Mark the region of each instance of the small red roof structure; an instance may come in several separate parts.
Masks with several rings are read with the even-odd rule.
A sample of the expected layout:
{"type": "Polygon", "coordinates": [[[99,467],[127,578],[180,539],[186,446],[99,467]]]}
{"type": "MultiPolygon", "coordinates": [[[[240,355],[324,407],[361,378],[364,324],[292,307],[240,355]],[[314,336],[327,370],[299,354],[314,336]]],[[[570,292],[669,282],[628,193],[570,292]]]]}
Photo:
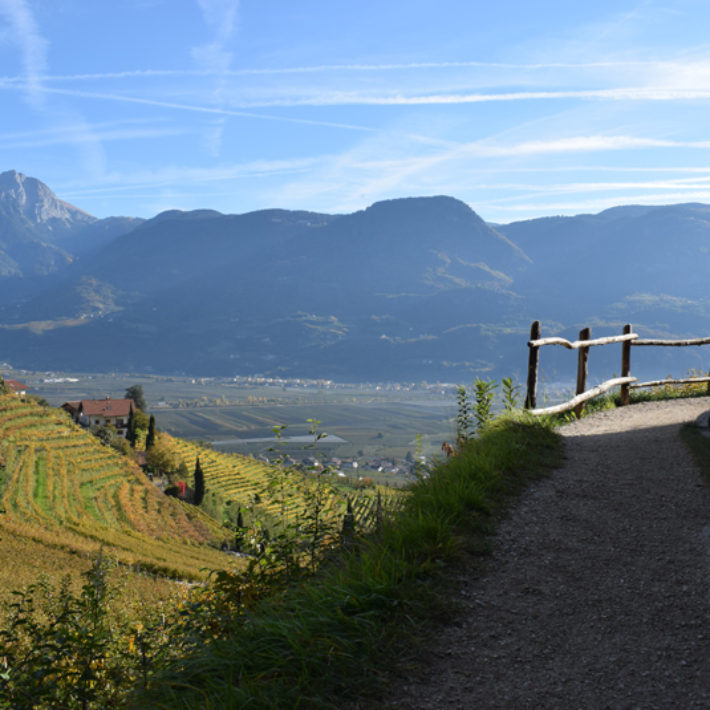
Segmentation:
{"type": "MultiPolygon", "coordinates": [[[[132,399],[112,399],[108,396],[102,400],[81,400],[79,403],[79,411],[89,416],[118,417],[128,417],[132,409],[134,409],[134,404],[132,399]]],[[[74,403],[65,403],[69,405],[74,403]]]]}
{"type": "Polygon", "coordinates": [[[85,400],[66,402],[60,407],[68,412],[76,423],[86,427],[99,427],[110,423],[115,426],[118,434],[125,437],[127,433],[127,428],[131,412],[136,409],[133,400],[128,398],[118,399],[112,399],[108,396],[103,400],[85,400]]]}
{"type": "Polygon", "coordinates": [[[78,416],[80,410],[79,410],[81,402],[79,401],[69,401],[61,405],[61,408],[70,413],[73,417],[78,416]]]}
{"type": "Polygon", "coordinates": [[[7,387],[15,394],[25,394],[28,388],[25,384],[13,379],[5,379],[4,382],[7,387]]]}

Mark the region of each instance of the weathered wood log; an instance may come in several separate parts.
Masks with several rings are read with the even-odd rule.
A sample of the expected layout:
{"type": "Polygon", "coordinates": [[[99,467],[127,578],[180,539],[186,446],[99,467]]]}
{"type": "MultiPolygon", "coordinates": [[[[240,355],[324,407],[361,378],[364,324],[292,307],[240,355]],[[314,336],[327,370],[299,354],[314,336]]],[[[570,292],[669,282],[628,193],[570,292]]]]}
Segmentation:
{"type": "MultiPolygon", "coordinates": [[[[577,372],[576,395],[580,395],[586,391],[586,385],[588,370],[589,347],[580,347],[578,354],[578,367],[577,372]]],[[[579,334],[579,341],[586,341],[590,340],[591,332],[591,328],[587,327],[581,330],[579,334]]],[[[577,418],[581,418],[584,407],[584,403],[580,403],[574,410],[577,418]]]]}
{"type": "Polygon", "coordinates": [[[644,382],[630,385],[630,389],[635,389],[673,384],[710,383],[710,376],[705,377],[696,377],[676,379],[666,379],[644,382]]]}
{"type": "Polygon", "coordinates": [[[638,334],[632,333],[614,336],[609,336],[583,341],[579,340],[575,341],[569,341],[560,337],[551,337],[536,339],[531,339],[527,344],[532,347],[540,347],[548,345],[561,345],[569,349],[578,349],[582,347],[586,347],[599,346],[635,340],[639,337],[638,334]]]}
{"type": "Polygon", "coordinates": [[[631,344],[634,346],[694,346],[710,344],[710,337],[706,337],[704,338],[700,338],[680,340],[641,339],[636,340],[631,344]]]}
{"type": "Polygon", "coordinates": [[[536,406],[536,399],[538,374],[539,348],[531,343],[540,338],[541,330],[541,325],[540,321],[534,321],[531,326],[529,348],[529,361],[528,366],[527,389],[525,404],[525,409],[534,409],[536,406]]]}
{"type": "MultiPolygon", "coordinates": [[[[630,377],[630,362],[631,344],[629,340],[623,342],[622,347],[621,377],[630,377]]],[[[629,384],[625,384],[621,386],[620,394],[621,398],[621,406],[625,406],[629,404],[630,400],[629,384]]],[[[623,331],[624,335],[628,335],[632,333],[632,328],[631,324],[625,324],[623,331]]]]}
{"type": "Polygon", "coordinates": [[[638,379],[634,377],[621,377],[606,381],[585,392],[578,395],[566,402],[561,404],[549,407],[531,410],[530,413],[534,415],[544,415],[561,413],[573,409],[578,405],[600,395],[616,386],[634,382],[638,379]]]}

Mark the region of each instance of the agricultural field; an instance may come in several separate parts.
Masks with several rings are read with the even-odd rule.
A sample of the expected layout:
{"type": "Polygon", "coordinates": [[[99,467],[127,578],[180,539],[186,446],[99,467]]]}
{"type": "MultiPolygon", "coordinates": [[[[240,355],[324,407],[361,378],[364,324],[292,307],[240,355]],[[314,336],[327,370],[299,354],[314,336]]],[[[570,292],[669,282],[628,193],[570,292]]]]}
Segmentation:
{"type": "Polygon", "coordinates": [[[61,411],[10,395],[0,395],[0,533],[6,553],[10,542],[15,562],[8,561],[3,573],[16,582],[17,567],[47,571],[77,568],[100,549],[123,565],[169,577],[191,580],[205,579],[205,568],[219,569],[234,562],[217,548],[228,533],[201,510],[163,495],[129,459],[102,445],[94,436],[78,427],[61,411]]]}
{"type": "MultiPolygon", "coordinates": [[[[308,515],[309,498],[316,484],[314,472],[302,472],[274,466],[244,455],[218,452],[195,443],[163,434],[161,438],[187,466],[188,470],[194,470],[198,456],[204,474],[206,491],[206,507],[233,524],[240,509],[246,525],[256,521],[265,526],[277,528],[308,515]]],[[[398,507],[405,500],[406,493],[381,486],[370,488],[354,488],[338,484],[338,479],[329,475],[323,505],[331,522],[337,526],[346,512],[347,500],[351,501],[356,528],[364,532],[371,530],[377,522],[378,516],[398,507]]]]}
{"type": "MultiPolygon", "coordinates": [[[[308,432],[307,418],[322,420],[322,429],[330,435],[320,443],[326,454],[343,458],[357,456],[402,458],[416,450],[415,436],[420,435],[424,453],[429,457],[439,454],[441,442],[454,438],[456,391],[452,384],[354,384],[307,382],[259,382],[258,378],[244,380],[181,377],[120,373],[42,373],[7,370],[7,375],[28,383],[31,393],[41,396],[55,406],[65,401],[106,396],[121,397],[129,385],[141,384],[151,413],[155,414],[160,429],[178,437],[210,443],[220,450],[264,456],[272,445],[272,428],[277,425],[288,425],[284,437],[304,436],[308,432]]],[[[284,441],[285,451],[296,457],[303,456],[303,446],[298,442],[284,441]]]]}
{"type": "Polygon", "coordinates": [[[451,440],[455,426],[452,421],[455,403],[424,402],[414,403],[391,401],[360,402],[353,403],[318,403],[310,404],[233,406],[221,407],[211,406],[193,409],[174,409],[156,410],[158,426],[176,436],[207,441],[220,450],[265,455],[274,444],[271,431],[274,426],[286,424],[284,450],[296,458],[306,456],[303,438],[307,436],[309,427],[307,420],[314,417],[322,421],[321,429],[329,435],[318,444],[329,456],[348,457],[370,457],[385,456],[403,459],[409,453],[413,455],[417,449],[416,435],[421,434],[426,453],[433,456],[439,449],[443,440],[451,440]]]}
{"type": "MultiPolygon", "coordinates": [[[[119,562],[123,569],[142,570],[162,577],[202,581],[208,571],[243,564],[240,558],[225,554],[218,547],[233,538],[237,512],[243,510],[244,524],[278,529],[286,522],[296,520],[305,513],[314,482],[308,473],[284,470],[247,456],[218,452],[197,443],[160,434],[175,455],[192,472],[199,455],[208,494],[201,508],[164,495],[131,460],[100,443],[92,434],[75,425],[63,411],[39,405],[31,399],[0,394],[0,541],[0,594],[36,580],[40,574],[60,575],[84,571],[99,549],[119,562]],[[233,530],[222,527],[221,522],[229,523],[233,530]]],[[[401,504],[406,494],[383,487],[360,489],[345,486],[330,476],[323,508],[334,529],[340,526],[350,499],[357,530],[370,531],[380,517],[401,504]]],[[[149,596],[166,594],[168,583],[135,573],[131,588],[144,588],[149,596]]]]}

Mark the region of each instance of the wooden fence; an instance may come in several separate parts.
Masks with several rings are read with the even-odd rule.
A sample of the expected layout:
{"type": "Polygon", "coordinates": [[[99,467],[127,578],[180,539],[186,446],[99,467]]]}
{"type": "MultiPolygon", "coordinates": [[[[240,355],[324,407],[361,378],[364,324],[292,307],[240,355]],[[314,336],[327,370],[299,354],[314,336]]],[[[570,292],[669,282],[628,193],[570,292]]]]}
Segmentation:
{"type": "Polygon", "coordinates": [[[560,337],[541,338],[541,321],[536,321],[532,324],[530,333],[528,374],[525,407],[534,415],[553,414],[574,410],[577,417],[581,416],[585,402],[617,386],[621,386],[621,405],[627,405],[629,401],[629,391],[633,389],[671,384],[701,383],[706,381],[710,396],[710,376],[689,378],[656,380],[639,383],[635,377],[631,376],[631,348],[642,346],[669,346],[673,347],[696,346],[710,344],[710,337],[681,340],[642,339],[633,331],[630,324],[625,325],[621,335],[591,339],[591,328],[584,328],[580,331],[578,341],[569,341],[560,337]],[[539,353],[540,347],[558,345],[578,352],[577,380],[575,396],[566,402],[551,407],[537,408],[537,392],[539,353]],[[621,370],[621,377],[608,380],[590,389],[586,389],[588,370],[589,351],[591,347],[608,345],[622,343],[621,370]]]}

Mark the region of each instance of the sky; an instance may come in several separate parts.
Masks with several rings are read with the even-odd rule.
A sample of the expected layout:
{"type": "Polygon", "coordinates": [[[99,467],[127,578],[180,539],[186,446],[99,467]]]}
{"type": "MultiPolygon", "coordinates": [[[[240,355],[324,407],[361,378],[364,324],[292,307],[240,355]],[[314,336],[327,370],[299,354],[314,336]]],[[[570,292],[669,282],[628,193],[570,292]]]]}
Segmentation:
{"type": "Polygon", "coordinates": [[[150,217],[166,209],[212,208],[230,214],[275,207],[333,213],[353,212],[385,198],[447,194],[467,202],[485,220],[504,223],[548,215],[596,212],[619,204],[661,204],[710,201],[710,4],[703,0],[560,2],[437,0],[0,0],[0,171],[13,169],[46,182],[57,196],[100,218],[115,215],[150,217]]]}

